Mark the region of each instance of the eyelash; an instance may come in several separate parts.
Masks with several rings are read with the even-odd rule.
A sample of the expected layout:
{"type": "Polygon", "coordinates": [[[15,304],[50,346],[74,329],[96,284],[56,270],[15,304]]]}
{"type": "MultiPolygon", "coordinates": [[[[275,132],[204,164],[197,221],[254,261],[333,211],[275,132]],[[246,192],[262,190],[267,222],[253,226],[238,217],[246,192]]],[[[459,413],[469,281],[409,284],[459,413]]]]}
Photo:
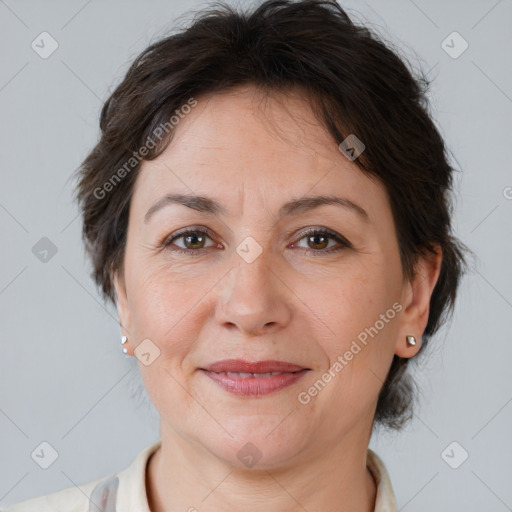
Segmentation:
{"type": "MultiPolygon", "coordinates": [[[[299,248],[294,250],[301,250],[309,255],[318,256],[335,253],[344,249],[349,249],[353,247],[345,238],[326,228],[320,229],[313,228],[303,233],[298,240],[299,243],[304,238],[319,235],[326,235],[340,244],[339,246],[326,249],[321,249],[317,250],[313,249],[299,248]]],[[[197,256],[202,255],[205,250],[212,248],[200,249],[196,250],[190,249],[183,249],[179,247],[170,248],[171,244],[175,241],[188,235],[203,234],[207,236],[211,239],[214,238],[212,233],[206,228],[196,229],[192,228],[188,228],[170,237],[166,238],[159,246],[164,249],[169,248],[174,252],[188,255],[197,256]]]]}

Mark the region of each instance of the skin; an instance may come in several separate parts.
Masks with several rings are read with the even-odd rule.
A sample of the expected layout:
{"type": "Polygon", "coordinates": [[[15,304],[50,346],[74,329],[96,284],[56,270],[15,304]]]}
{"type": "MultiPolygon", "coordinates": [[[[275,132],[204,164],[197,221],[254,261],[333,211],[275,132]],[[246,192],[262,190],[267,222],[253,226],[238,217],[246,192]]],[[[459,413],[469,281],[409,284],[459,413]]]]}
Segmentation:
{"type": "Polygon", "coordinates": [[[420,340],[427,323],[431,293],[439,275],[441,252],[418,262],[416,277],[410,281],[403,276],[394,222],[385,188],[377,179],[370,179],[344,156],[311,111],[308,101],[298,91],[287,95],[277,93],[265,98],[255,87],[249,86],[199,98],[197,106],[175,126],[173,141],[157,159],[143,162],[130,205],[128,234],[123,270],[114,276],[119,318],[130,356],[141,341],[149,338],[161,353],[150,365],[138,364],[148,393],[160,415],[162,446],[148,462],[146,485],[152,512],[201,511],[287,512],[301,510],[332,512],[374,511],[376,486],[365,462],[378,396],[394,355],[413,357],[420,348],[406,345],[408,333],[420,340]],[[253,398],[231,395],[197,369],[227,357],[254,361],[273,359],[294,363],[311,369],[298,383],[273,393],[253,398]],[[358,334],[374,324],[396,302],[403,307],[321,391],[303,406],[298,400],[298,393],[306,391],[348,350],[358,334]],[[227,215],[203,213],[179,204],[168,204],[144,222],[145,213],[167,193],[195,194],[215,198],[227,211],[227,215]],[[302,197],[330,194],[349,199],[367,212],[367,220],[346,206],[325,205],[278,219],[278,211],[284,202],[302,197]],[[235,250],[250,235],[261,247],[262,253],[249,264],[235,250]],[[236,454],[248,441],[256,446],[262,458],[252,467],[245,466],[236,454]],[[303,234],[307,228],[328,229],[347,239],[352,246],[346,248],[333,238],[312,238],[303,234]],[[186,227],[210,230],[212,236],[197,232],[198,239],[177,238],[163,249],[160,242],[186,227]],[[172,248],[188,250],[188,254],[175,253],[172,248]]]}

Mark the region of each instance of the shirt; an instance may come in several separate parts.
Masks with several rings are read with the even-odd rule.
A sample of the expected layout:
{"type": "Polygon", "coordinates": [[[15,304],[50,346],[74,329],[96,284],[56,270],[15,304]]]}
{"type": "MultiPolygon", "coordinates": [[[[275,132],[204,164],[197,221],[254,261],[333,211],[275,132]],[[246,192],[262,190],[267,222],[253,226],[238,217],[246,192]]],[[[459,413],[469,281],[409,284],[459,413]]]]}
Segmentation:
{"type": "MultiPolygon", "coordinates": [[[[70,487],[20,502],[11,506],[2,512],[151,512],[148,503],[146,489],[146,469],[148,460],[161,444],[160,440],[141,451],[127,468],[115,474],[94,480],[79,487],[70,487]]],[[[397,512],[396,502],[388,473],[383,462],[376,453],[368,448],[367,455],[367,465],[376,483],[376,500],[374,512],[397,512]]]]}

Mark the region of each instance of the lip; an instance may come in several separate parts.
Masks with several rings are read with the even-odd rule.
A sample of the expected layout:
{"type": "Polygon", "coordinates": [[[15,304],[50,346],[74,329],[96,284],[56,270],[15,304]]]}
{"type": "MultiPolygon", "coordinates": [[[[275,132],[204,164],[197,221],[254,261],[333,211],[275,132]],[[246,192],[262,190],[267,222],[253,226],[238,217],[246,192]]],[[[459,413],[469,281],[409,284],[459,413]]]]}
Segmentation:
{"type": "Polygon", "coordinates": [[[214,382],[225,390],[238,396],[248,396],[253,397],[266,395],[283,389],[293,384],[302,378],[310,370],[301,366],[286,362],[269,360],[256,362],[251,362],[238,359],[230,359],[216,362],[206,368],[199,369],[214,382]],[[276,373],[280,373],[276,375],[254,376],[246,375],[251,373],[260,374],[276,373]]]}
{"type": "Polygon", "coordinates": [[[286,362],[273,360],[267,360],[255,362],[251,362],[240,359],[229,359],[218,361],[202,369],[212,372],[234,372],[257,373],[280,372],[297,372],[307,368],[294,364],[286,362]]]}

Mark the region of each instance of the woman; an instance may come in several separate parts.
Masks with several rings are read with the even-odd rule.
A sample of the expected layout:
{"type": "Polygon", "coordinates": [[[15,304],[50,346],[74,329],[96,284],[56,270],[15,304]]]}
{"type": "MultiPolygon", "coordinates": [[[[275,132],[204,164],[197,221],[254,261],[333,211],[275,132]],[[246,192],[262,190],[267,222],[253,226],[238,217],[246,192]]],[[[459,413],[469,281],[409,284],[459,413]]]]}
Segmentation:
{"type": "Polygon", "coordinates": [[[396,511],[395,496],[383,461],[367,446],[376,424],[398,429],[412,416],[413,384],[406,370],[408,361],[421,353],[452,307],[463,265],[462,245],[451,235],[449,194],[453,177],[442,139],[427,112],[424,82],[414,77],[400,58],[365,27],[355,26],[336,2],[270,0],[243,14],[224,6],[202,13],[189,28],[153,44],[139,56],[101,111],[101,139],[80,167],[77,194],[83,212],[83,234],[93,265],[93,274],[105,297],[117,305],[124,353],[137,358],[145,386],[161,418],[161,440],[141,452],[127,469],[77,488],[69,488],[23,502],[9,511],[240,511],[396,511]]]}

